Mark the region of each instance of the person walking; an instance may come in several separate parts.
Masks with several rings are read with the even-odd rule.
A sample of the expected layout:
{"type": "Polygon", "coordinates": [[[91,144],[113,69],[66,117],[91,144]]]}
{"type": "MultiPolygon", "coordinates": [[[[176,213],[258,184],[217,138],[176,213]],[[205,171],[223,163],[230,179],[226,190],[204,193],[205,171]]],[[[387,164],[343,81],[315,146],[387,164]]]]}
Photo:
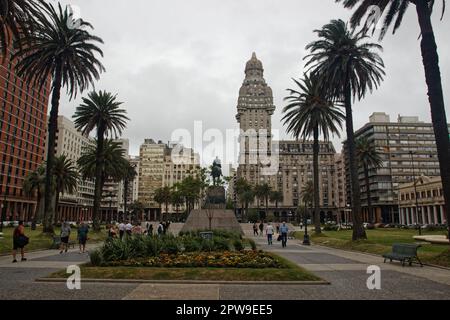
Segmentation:
{"type": "Polygon", "coordinates": [[[19,225],[14,229],[13,234],[13,253],[12,251],[13,259],[13,263],[17,262],[16,256],[18,248],[19,249],[21,250],[21,261],[27,261],[24,250],[25,246],[29,243],[29,239],[25,234],[25,230],[23,221],[19,221],[19,225]]]}
{"type": "Polygon", "coordinates": [[[253,225],[253,228],[254,236],[258,236],[258,227],[256,221],[253,225]]]}
{"type": "Polygon", "coordinates": [[[276,231],[278,235],[280,232],[280,227],[279,223],[277,223],[276,227],[276,231]]]}
{"type": "Polygon", "coordinates": [[[284,249],[287,245],[287,238],[289,229],[285,222],[284,221],[280,227],[280,232],[281,236],[282,246],[284,249]]]}
{"type": "Polygon", "coordinates": [[[268,242],[268,245],[273,245],[273,239],[274,229],[270,222],[269,222],[266,228],[266,234],[268,242]]]}
{"type": "Polygon", "coordinates": [[[162,236],[164,232],[164,226],[162,222],[160,222],[160,224],[158,226],[157,230],[158,236],[162,236]]]}
{"type": "Polygon", "coordinates": [[[153,225],[151,224],[147,224],[147,235],[149,236],[153,236],[153,225]]]}
{"type": "Polygon", "coordinates": [[[119,224],[118,229],[119,227],[119,236],[122,241],[125,231],[125,225],[123,221],[119,224]]]}
{"type": "Polygon", "coordinates": [[[68,222],[64,221],[62,224],[61,228],[61,232],[60,235],[61,239],[60,254],[61,254],[64,252],[68,253],[68,247],[71,230],[70,226],[68,222]]]}
{"type": "Polygon", "coordinates": [[[133,226],[129,220],[125,226],[125,231],[128,236],[131,236],[132,232],[133,226]]]}
{"type": "Polygon", "coordinates": [[[263,236],[264,227],[264,223],[262,220],[259,225],[260,235],[261,236],[263,236]]]}
{"type": "Polygon", "coordinates": [[[80,249],[79,253],[85,253],[86,243],[88,239],[88,236],[89,228],[87,224],[83,222],[82,221],[78,228],[77,235],[79,243],[79,249],[80,249]]]}

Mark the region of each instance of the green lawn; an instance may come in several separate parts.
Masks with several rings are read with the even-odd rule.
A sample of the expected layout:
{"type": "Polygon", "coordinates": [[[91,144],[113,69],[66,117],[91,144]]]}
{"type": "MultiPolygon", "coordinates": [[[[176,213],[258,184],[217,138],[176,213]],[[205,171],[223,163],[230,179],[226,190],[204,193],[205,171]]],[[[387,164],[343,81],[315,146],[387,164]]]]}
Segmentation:
{"type": "MultiPolygon", "coordinates": [[[[322,279],[303,269],[281,257],[272,255],[287,267],[281,269],[275,268],[259,269],[237,268],[156,268],[134,267],[93,267],[89,265],[85,265],[81,267],[81,273],[84,279],[98,279],[153,280],[195,280],[218,281],[321,281],[322,279]]],[[[51,274],[48,278],[65,278],[69,276],[64,270],[51,274]]]]}
{"type": "MultiPolygon", "coordinates": [[[[32,231],[30,227],[25,228],[25,233],[30,239],[29,243],[26,247],[26,251],[33,251],[43,249],[49,249],[53,241],[52,240],[51,236],[42,233],[42,227],[38,227],[36,230],[32,231]]],[[[14,229],[15,228],[5,227],[3,228],[4,238],[0,242],[0,254],[6,254],[11,253],[12,247],[12,237],[14,229]]],[[[99,232],[89,232],[89,242],[95,242],[104,241],[107,236],[106,230],[104,228],[99,232]]],[[[76,241],[76,230],[73,229],[70,238],[70,240],[76,241]]],[[[60,234],[60,229],[55,227],[55,234],[58,235],[60,234]]]]}
{"type": "MultiPolygon", "coordinates": [[[[417,230],[401,229],[377,229],[373,230],[366,230],[368,239],[355,242],[351,241],[352,235],[352,230],[334,231],[325,231],[320,235],[315,235],[313,231],[311,234],[311,241],[314,243],[335,248],[358,251],[382,255],[391,251],[392,243],[413,243],[418,242],[412,237],[419,234],[417,230]]],[[[441,266],[450,267],[450,246],[444,245],[438,245],[423,243],[419,251],[419,258],[424,262],[441,266]]],[[[422,235],[445,235],[446,231],[423,231],[422,235]]],[[[296,238],[303,239],[303,232],[296,232],[296,238]]]]}

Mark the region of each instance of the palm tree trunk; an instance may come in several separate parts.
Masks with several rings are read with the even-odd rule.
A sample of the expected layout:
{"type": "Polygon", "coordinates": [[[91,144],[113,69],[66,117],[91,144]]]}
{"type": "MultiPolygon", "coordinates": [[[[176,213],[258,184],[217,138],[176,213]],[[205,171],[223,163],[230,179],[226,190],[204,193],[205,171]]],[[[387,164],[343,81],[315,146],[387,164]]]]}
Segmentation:
{"type": "Polygon", "coordinates": [[[319,129],[317,125],[314,128],[313,137],[314,141],[313,142],[313,172],[314,180],[313,178],[314,188],[314,213],[315,233],[320,234],[321,232],[320,209],[320,199],[319,176],[319,153],[320,149],[319,142],[319,129]]]}
{"type": "Polygon", "coordinates": [[[54,223],[55,223],[59,222],[57,221],[58,217],[58,208],[60,196],[59,197],[60,191],[58,190],[56,190],[55,201],[55,207],[53,219],[54,223]]]}
{"type": "MultiPolygon", "coordinates": [[[[124,182],[124,211],[125,215],[127,211],[127,206],[128,190],[128,186],[129,184],[128,179],[125,179],[124,182]]],[[[141,221],[143,221],[142,219],[141,221]]]]}
{"type": "Polygon", "coordinates": [[[368,212],[369,222],[373,223],[376,222],[376,217],[374,217],[371,199],[370,183],[369,176],[369,169],[367,165],[368,164],[364,164],[364,170],[366,189],[367,202],[368,212]]]}
{"type": "Polygon", "coordinates": [[[94,230],[99,231],[100,229],[99,218],[100,208],[100,204],[102,196],[102,183],[104,155],[104,128],[99,126],[97,133],[97,145],[96,156],[95,179],[95,189],[94,193],[93,214],[93,224],[94,230]]]}
{"type": "Polygon", "coordinates": [[[346,113],[346,122],[347,144],[347,148],[350,172],[350,180],[352,200],[353,233],[352,237],[353,241],[367,238],[365,230],[362,223],[361,212],[360,187],[356,157],[356,152],[353,123],[352,110],[351,89],[349,81],[346,81],[344,96],[344,100],[346,113]]]}
{"type": "Polygon", "coordinates": [[[450,238],[450,144],[449,133],[444,103],[441,76],[439,64],[439,58],[433,29],[431,21],[431,14],[428,5],[428,1],[422,0],[416,2],[416,9],[422,36],[421,45],[421,50],[425,72],[426,81],[428,88],[428,95],[429,99],[438,155],[445,202],[445,207],[447,218],[447,222],[449,223],[448,236],[450,238]]]}
{"type": "Polygon", "coordinates": [[[52,187],[53,174],[52,173],[54,164],[57,124],[59,110],[60,94],[62,83],[62,65],[59,60],[56,64],[55,73],[53,83],[53,87],[51,103],[51,109],[48,130],[48,139],[47,154],[46,171],[44,203],[44,233],[54,233],[52,222],[53,222],[52,218],[54,210],[53,203],[53,195],[54,191],[52,187]]]}

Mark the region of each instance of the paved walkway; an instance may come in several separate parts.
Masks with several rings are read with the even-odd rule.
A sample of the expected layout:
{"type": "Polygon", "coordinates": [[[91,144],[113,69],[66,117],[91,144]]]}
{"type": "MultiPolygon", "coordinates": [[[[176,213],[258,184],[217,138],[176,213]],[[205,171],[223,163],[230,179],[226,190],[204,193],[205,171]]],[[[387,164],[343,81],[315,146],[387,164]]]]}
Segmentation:
{"type": "Polygon", "coordinates": [[[274,246],[268,247],[263,236],[254,239],[262,249],[274,252],[290,260],[311,271],[331,283],[331,285],[310,285],[306,286],[292,285],[287,286],[271,285],[234,285],[134,284],[82,283],[82,290],[67,290],[65,283],[47,283],[35,282],[36,278],[42,277],[73,264],[80,264],[88,261],[88,255],[78,254],[77,250],[72,250],[67,254],[59,255],[58,250],[37,252],[28,254],[29,261],[12,264],[11,257],[0,257],[0,299],[86,299],[90,300],[103,299],[160,299],[165,300],[176,299],[213,300],[217,299],[232,300],[264,300],[311,299],[315,300],[342,299],[450,299],[450,271],[431,267],[403,267],[399,264],[383,264],[383,260],[376,256],[326,248],[317,246],[305,247],[296,240],[290,240],[284,250],[279,242],[274,242],[274,246]],[[366,272],[368,265],[379,265],[382,271],[381,277],[382,285],[381,290],[368,290],[366,284],[368,276],[366,272]]]}

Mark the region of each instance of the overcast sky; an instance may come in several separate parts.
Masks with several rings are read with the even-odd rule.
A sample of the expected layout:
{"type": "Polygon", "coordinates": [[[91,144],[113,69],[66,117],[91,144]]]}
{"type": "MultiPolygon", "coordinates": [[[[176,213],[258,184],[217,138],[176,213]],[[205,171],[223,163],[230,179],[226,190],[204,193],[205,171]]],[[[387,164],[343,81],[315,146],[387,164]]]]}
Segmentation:
{"type": "MultiPolygon", "coordinates": [[[[313,31],[335,18],[348,19],[351,13],[332,0],[150,0],[65,0],[61,3],[71,3],[81,8],[81,17],[95,25],[94,33],[104,39],[104,64],[107,70],[95,87],[116,93],[126,109],[131,120],[123,136],[130,139],[130,153],[138,156],[140,144],[147,138],[168,141],[175,129],[184,128],[193,131],[194,121],[201,120],[205,129],[216,128],[223,131],[238,128],[235,118],[238,92],[244,78],[245,63],[249,60],[254,50],[264,64],[266,80],[273,90],[276,110],[273,120],[273,127],[282,131],[282,137],[287,138],[280,122],[286,88],[292,87],[292,77],[299,77],[303,71],[302,59],[305,55],[305,45],[317,38],[313,31]]],[[[430,121],[429,109],[418,37],[419,33],[415,9],[411,7],[399,32],[393,36],[389,34],[382,43],[384,50],[382,56],[386,65],[387,77],[380,89],[354,106],[355,129],[362,127],[372,112],[379,111],[390,113],[392,121],[399,115],[418,115],[422,120],[430,121]]],[[[450,64],[450,46],[449,41],[450,17],[448,12],[443,22],[439,21],[439,14],[435,14],[434,23],[439,50],[444,89],[448,114],[448,99],[450,64]]],[[[69,101],[64,97],[59,111],[70,118],[80,100],[69,101]]],[[[341,138],[333,140],[338,153],[341,149],[341,138]]]]}

